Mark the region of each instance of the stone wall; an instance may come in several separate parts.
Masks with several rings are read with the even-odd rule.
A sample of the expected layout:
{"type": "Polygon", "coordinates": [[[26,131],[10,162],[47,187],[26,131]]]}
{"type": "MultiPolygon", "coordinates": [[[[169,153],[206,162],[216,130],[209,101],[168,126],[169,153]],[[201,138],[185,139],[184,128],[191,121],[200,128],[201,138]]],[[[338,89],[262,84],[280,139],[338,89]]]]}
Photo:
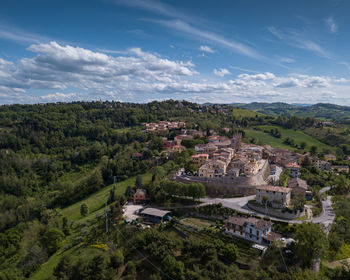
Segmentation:
{"type": "Polygon", "coordinates": [[[212,195],[234,196],[238,195],[242,195],[247,196],[256,194],[256,187],[262,185],[266,184],[265,180],[270,174],[270,167],[268,162],[266,161],[264,165],[261,169],[256,175],[247,177],[243,176],[237,177],[232,178],[227,176],[219,178],[204,178],[196,176],[185,176],[187,177],[176,176],[175,180],[183,183],[188,184],[192,182],[197,182],[201,183],[205,186],[207,194],[212,195]]]}
{"type": "Polygon", "coordinates": [[[283,219],[290,220],[296,219],[304,215],[304,211],[297,211],[297,213],[296,214],[287,212],[283,212],[269,208],[266,209],[264,206],[259,206],[250,202],[248,202],[248,207],[253,210],[263,214],[267,214],[267,215],[283,219]]]}

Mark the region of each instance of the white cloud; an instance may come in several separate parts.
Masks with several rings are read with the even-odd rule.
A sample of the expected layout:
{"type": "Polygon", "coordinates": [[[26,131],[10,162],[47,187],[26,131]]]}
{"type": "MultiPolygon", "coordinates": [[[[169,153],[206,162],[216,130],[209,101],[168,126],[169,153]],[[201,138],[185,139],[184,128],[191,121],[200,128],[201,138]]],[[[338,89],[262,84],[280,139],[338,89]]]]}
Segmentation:
{"type": "Polygon", "coordinates": [[[34,58],[22,58],[17,66],[12,63],[4,60],[0,60],[0,84],[10,87],[48,89],[46,88],[59,89],[65,89],[68,87],[73,87],[83,89],[97,89],[114,87],[119,81],[129,81],[133,79],[145,81],[170,81],[181,76],[191,76],[197,73],[193,69],[193,62],[172,61],[162,58],[155,54],[145,52],[138,48],[133,48],[128,51],[128,56],[120,56],[116,57],[82,48],[67,45],[63,46],[55,42],[51,42],[47,44],[38,44],[32,45],[27,49],[37,54],[34,58]]]}
{"type": "Polygon", "coordinates": [[[325,19],[325,24],[326,24],[328,28],[331,33],[337,33],[338,29],[338,26],[333,17],[334,16],[331,16],[325,19]]]}
{"type": "Polygon", "coordinates": [[[0,27],[0,38],[19,43],[28,43],[33,44],[38,43],[45,42],[49,41],[49,38],[25,31],[9,26],[6,26],[2,24],[0,27]]]}
{"type": "Polygon", "coordinates": [[[267,27],[267,30],[276,37],[282,41],[286,44],[294,47],[306,50],[313,52],[318,55],[326,58],[330,58],[331,56],[329,52],[325,50],[322,46],[308,38],[311,36],[295,29],[290,29],[280,30],[272,26],[269,27],[267,27]]]}
{"type": "Polygon", "coordinates": [[[254,80],[261,81],[268,80],[276,78],[276,77],[273,73],[267,72],[265,73],[261,73],[252,75],[250,74],[241,74],[237,77],[240,79],[249,80],[254,80]]]}
{"type": "Polygon", "coordinates": [[[203,40],[203,39],[232,51],[239,54],[259,60],[268,60],[256,50],[245,44],[232,40],[226,38],[220,35],[200,28],[195,27],[181,20],[175,19],[177,20],[149,20],[149,21],[157,23],[184,33],[198,39],[203,40]]]}
{"type": "Polygon", "coordinates": [[[203,41],[203,39],[212,43],[230,50],[239,54],[260,60],[268,60],[256,50],[247,45],[244,44],[217,34],[210,31],[205,28],[198,27],[200,22],[203,27],[203,19],[187,14],[176,9],[174,7],[159,1],[151,0],[146,1],[138,0],[113,0],[115,4],[127,6],[144,10],[161,15],[168,19],[160,20],[148,20],[148,21],[163,25],[169,28],[177,30],[184,34],[189,35],[195,39],[203,41]]]}
{"type": "Polygon", "coordinates": [[[346,98],[350,89],[350,81],[341,77],[314,76],[306,75],[290,75],[278,76],[271,72],[247,74],[241,74],[228,81],[215,80],[215,75],[222,77],[231,74],[229,70],[224,68],[215,69],[212,79],[205,79],[196,72],[193,62],[175,61],[162,57],[158,54],[146,52],[139,48],[133,48],[124,53],[114,56],[82,48],[50,42],[46,44],[38,44],[32,45],[27,49],[35,53],[34,57],[21,59],[15,63],[0,58],[0,103],[25,103],[48,102],[82,100],[117,100],[139,102],[147,100],[162,100],[167,98],[184,99],[197,102],[224,102],[279,101],[304,103],[323,102],[326,96],[330,98],[327,102],[336,102],[341,99],[342,104],[350,103],[346,98]]]}
{"type": "Polygon", "coordinates": [[[211,53],[215,53],[215,51],[210,47],[205,45],[201,45],[203,46],[200,46],[199,50],[204,52],[211,53]]]}
{"type": "Polygon", "coordinates": [[[220,69],[214,69],[214,71],[213,71],[216,76],[223,77],[226,75],[230,75],[231,74],[228,69],[222,68],[218,68],[220,69]]]}

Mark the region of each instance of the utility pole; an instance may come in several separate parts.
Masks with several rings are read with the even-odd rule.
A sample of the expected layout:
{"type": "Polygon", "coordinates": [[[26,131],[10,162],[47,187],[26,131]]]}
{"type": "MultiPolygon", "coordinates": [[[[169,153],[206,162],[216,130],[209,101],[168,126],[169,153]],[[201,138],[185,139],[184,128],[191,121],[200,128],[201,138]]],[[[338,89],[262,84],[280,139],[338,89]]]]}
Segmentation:
{"type": "Polygon", "coordinates": [[[107,203],[107,198],[106,196],[105,203],[105,216],[106,222],[105,220],[106,226],[106,233],[108,233],[108,218],[107,203]]]}

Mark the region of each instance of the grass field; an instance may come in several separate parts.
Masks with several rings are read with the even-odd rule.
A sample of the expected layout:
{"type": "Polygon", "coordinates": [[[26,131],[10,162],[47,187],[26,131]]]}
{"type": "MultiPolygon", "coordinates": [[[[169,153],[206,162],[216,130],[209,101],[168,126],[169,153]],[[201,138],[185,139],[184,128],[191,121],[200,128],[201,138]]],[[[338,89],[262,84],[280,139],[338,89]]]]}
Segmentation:
{"type": "Polygon", "coordinates": [[[264,114],[257,112],[244,109],[240,108],[235,108],[233,111],[233,115],[238,118],[242,118],[244,117],[248,118],[258,116],[264,116],[264,114]]]}
{"type": "Polygon", "coordinates": [[[294,141],[298,146],[302,142],[306,142],[306,147],[305,149],[309,151],[312,145],[317,146],[317,151],[320,152],[324,149],[328,149],[335,153],[336,148],[323,143],[319,141],[312,136],[308,135],[301,131],[290,129],[284,129],[277,126],[259,126],[258,129],[260,130],[249,129],[245,130],[246,137],[253,137],[258,140],[258,144],[265,145],[270,145],[276,148],[285,148],[294,151],[296,148],[290,146],[283,143],[284,139],[288,137],[294,140],[294,141]],[[277,138],[263,131],[266,130],[277,129],[281,130],[282,138],[277,138]]]}
{"type": "MultiPolygon", "coordinates": [[[[80,201],[70,206],[60,210],[60,213],[68,218],[68,220],[75,220],[81,218],[80,209],[81,204],[84,203],[88,206],[89,210],[89,215],[96,214],[95,212],[103,207],[105,202],[105,198],[109,196],[109,193],[113,186],[114,185],[110,185],[105,187],[99,191],[80,201]]],[[[118,195],[124,194],[125,190],[129,185],[132,186],[135,184],[136,176],[123,181],[116,184],[116,190],[115,194],[118,195]]],[[[151,179],[151,173],[146,173],[141,175],[144,183],[148,183],[151,179]]]]}

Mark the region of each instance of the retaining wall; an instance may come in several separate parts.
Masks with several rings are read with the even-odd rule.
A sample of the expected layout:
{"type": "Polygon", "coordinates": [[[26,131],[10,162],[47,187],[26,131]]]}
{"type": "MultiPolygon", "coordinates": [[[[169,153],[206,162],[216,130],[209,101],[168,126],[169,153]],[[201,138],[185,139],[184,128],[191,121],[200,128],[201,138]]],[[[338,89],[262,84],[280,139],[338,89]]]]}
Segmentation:
{"type": "Polygon", "coordinates": [[[250,202],[248,202],[248,207],[251,209],[263,214],[267,214],[267,215],[271,216],[288,220],[291,220],[296,219],[304,215],[304,211],[300,211],[298,210],[296,214],[291,213],[287,212],[282,212],[268,208],[266,209],[265,207],[261,206],[261,207],[254,204],[250,202]]]}

